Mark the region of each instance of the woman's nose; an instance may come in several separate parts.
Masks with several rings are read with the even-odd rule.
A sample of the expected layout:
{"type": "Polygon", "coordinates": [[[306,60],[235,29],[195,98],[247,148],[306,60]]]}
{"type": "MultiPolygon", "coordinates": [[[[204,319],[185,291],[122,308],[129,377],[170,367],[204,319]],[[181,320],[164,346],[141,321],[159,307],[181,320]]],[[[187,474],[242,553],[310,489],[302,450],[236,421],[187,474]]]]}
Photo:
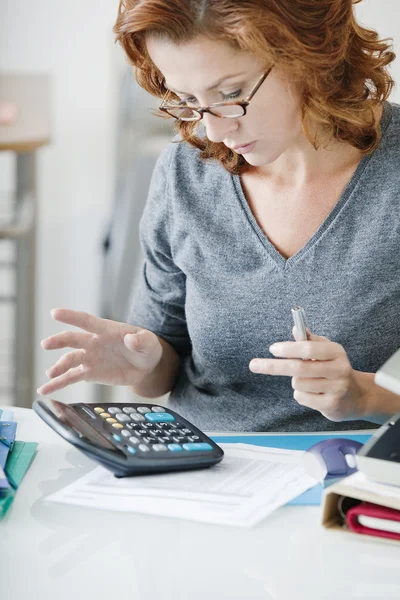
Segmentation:
{"type": "Polygon", "coordinates": [[[203,120],[206,131],[207,137],[211,142],[218,143],[222,142],[226,139],[230,137],[230,134],[238,129],[239,124],[237,119],[228,119],[220,118],[208,113],[204,113],[203,120]]]}

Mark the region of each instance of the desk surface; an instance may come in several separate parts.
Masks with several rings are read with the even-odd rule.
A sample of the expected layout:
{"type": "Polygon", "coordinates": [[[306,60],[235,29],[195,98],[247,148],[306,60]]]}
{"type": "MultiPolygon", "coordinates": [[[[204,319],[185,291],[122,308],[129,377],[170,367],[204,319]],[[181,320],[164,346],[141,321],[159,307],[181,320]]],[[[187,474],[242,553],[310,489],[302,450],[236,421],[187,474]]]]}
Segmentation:
{"type": "Polygon", "coordinates": [[[399,547],[323,529],[320,523],[320,507],[283,507],[252,529],[240,529],[144,515],[102,511],[43,502],[43,498],[91,470],[94,464],[59,437],[29,409],[14,409],[19,424],[17,438],[40,443],[38,453],[19,490],[10,513],[0,525],[0,597],[9,600],[26,600],[30,598],[45,600],[95,599],[142,600],[291,600],[348,600],[352,598],[400,598],[399,547]]]}

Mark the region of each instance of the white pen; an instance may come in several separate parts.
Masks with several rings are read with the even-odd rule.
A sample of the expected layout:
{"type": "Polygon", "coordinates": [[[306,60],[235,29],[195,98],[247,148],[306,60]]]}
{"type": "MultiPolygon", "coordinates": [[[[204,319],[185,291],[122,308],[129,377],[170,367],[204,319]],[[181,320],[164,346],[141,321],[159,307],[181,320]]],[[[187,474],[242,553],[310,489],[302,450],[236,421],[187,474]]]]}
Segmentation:
{"type": "Polygon", "coordinates": [[[302,307],[298,306],[292,308],[291,311],[294,323],[296,327],[297,331],[297,335],[298,341],[307,341],[308,338],[306,329],[307,327],[305,311],[302,307]]]}

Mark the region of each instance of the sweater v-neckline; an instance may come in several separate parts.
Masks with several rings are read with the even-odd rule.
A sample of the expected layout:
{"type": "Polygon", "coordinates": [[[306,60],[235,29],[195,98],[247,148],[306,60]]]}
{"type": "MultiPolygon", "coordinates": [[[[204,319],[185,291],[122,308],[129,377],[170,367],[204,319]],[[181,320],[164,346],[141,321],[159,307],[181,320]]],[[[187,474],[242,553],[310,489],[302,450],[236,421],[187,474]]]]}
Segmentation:
{"type": "MultiPolygon", "coordinates": [[[[250,207],[245,195],[241,182],[240,175],[230,175],[234,188],[243,210],[255,233],[265,248],[272,261],[282,270],[290,269],[295,264],[313,247],[336,219],[338,215],[346,204],[350,201],[354,191],[364,172],[367,166],[379,150],[380,146],[372,153],[363,157],[358,164],[351,178],[334,206],[315,232],[301,248],[294,254],[287,258],[283,256],[271,242],[258,223],[250,207]]],[[[392,110],[389,103],[385,101],[381,121],[381,130],[382,132],[381,143],[392,116],[392,110]]]]}

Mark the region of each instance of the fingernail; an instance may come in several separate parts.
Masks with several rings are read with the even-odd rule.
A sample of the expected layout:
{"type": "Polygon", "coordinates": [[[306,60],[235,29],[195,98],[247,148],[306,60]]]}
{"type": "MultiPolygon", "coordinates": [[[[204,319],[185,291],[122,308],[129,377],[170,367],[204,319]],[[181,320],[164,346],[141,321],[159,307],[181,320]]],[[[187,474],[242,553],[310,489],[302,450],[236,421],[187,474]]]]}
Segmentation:
{"type": "Polygon", "coordinates": [[[39,388],[36,390],[39,395],[43,395],[41,393],[41,388],[39,388]]]}
{"type": "Polygon", "coordinates": [[[275,354],[279,353],[280,349],[280,348],[279,344],[274,343],[269,347],[269,351],[273,354],[275,354]]]}
{"type": "Polygon", "coordinates": [[[249,366],[251,371],[254,372],[260,372],[261,370],[261,362],[258,360],[252,360],[249,366]]]}
{"type": "Polygon", "coordinates": [[[51,369],[47,369],[49,370],[46,370],[45,374],[47,377],[51,377],[50,376],[51,369]]]}

